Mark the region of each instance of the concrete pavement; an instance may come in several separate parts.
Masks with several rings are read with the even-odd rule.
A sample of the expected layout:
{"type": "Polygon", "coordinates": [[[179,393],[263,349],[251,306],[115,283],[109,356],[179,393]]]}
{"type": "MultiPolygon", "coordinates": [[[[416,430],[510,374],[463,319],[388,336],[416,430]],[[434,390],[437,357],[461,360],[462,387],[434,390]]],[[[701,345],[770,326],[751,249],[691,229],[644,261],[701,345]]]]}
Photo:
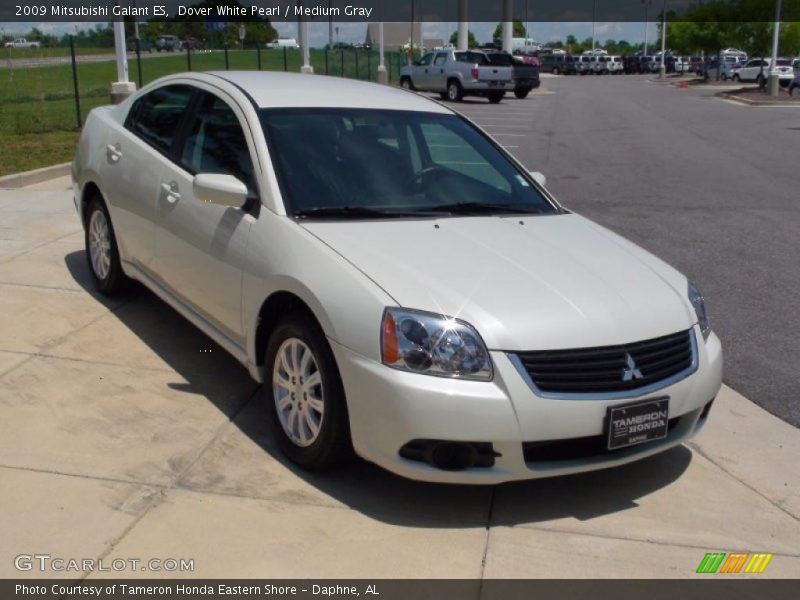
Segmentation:
{"type": "Polygon", "coordinates": [[[138,287],[121,300],[108,301],[91,292],[80,226],[70,201],[69,182],[64,178],[25,189],[0,192],[0,527],[0,577],[64,577],[106,576],[452,578],[569,577],[692,577],[706,551],[771,552],[775,555],[762,577],[797,577],[800,572],[800,432],[725,386],[704,431],[689,445],[626,467],[584,475],[482,488],[422,484],[401,479],[361,461],[330,475],[305,474],[284,462],[268,433],[264,403],[244,368],[152,294],[138,287]],[[67,559],[194,559],[194,572],[18,572],[13,557],[37,552],[67,559]]]}

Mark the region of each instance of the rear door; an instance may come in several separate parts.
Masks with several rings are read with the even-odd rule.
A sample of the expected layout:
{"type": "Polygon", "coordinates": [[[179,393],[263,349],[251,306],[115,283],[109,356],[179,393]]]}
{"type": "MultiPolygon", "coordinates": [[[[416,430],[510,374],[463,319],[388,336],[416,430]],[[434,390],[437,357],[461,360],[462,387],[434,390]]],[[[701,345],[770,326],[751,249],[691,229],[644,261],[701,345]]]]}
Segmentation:
{"type": "Polygon", "coordinates": [[[159,193],[159,182],[166,167],[175,142],[175,134],[193,96],[194,88],[187,85],[170,85],[155,89],[136,100],[129,111],[123,128],[109,129],[106,140],[106,158],[102,175],[113,223],[124,259],[147,271],[151,269],[153,261],[156,209],[159,193]]]}
{"type": "Polygon", "coordinates": [[[222,92],[201,91],[189,110],[189,117],[181,132],[173,163],[162,175],[157,209],[156,254],[155,264],[159,276],[183,302],[239,347],[244,345],[241,318],[241,284],[249,230],[260,205],[256,172],[255,147],[246,119],[234,100],[222,92]],[[193,194],[193,177],[199,173],[217,173],[233,175],[247,185],[250,197],[245,207],[235,208],[200,202],[193,194]]]}

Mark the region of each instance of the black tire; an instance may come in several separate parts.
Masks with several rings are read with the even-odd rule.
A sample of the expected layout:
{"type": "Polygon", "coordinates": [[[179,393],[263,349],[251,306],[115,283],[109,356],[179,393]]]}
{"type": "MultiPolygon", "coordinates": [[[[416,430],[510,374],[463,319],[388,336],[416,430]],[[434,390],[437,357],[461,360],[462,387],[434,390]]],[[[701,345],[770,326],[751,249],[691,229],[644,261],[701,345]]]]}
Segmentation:
{"type": "Polygon", "coordinates": [[[104,202],[100,198],[96,197],[90,200],[86,210],[84,228],[85,236],[85,249],[89,270],[95,289],[102,294],[112,296],[121,292],[125,289],[129,281],[122,270],[118,247],[110,216],[104,202]],[[96,248],[100,244],[107,247],[107,268],[103,269],[97,260],[93,260],[92,245],[96,248]],[[107,229],[107,237],[105,241],[99,239],[97,228],[104,222],[107,229]]]}
{"type": "Polygon", "coordinates": [[[406,76],[402,76],[400,80],[400,87],[401,87],[405,89],[413,91],[416,89],[410,77],[406,76]]]}
{"type": "Polygon", "coordinates": [[[498,103],[503,99],[505,95],[505,91],[493,91],[488,93],[487,97],[488,97],[489,102],[494,104],[498,103]]]}
{"type": "Polygon", "coordinates": [[[463,88],[458,80],[453,79],[453,80],[448,81],[446,94],[448,100],[455,102],[460,102],[463,98],[463,88]]]}
{"type": "Polygon", "coordinates": [[[552,71],[551,71],[553,75],[559,75],[560,73],[560,71],[558,67],[553,67],[552,71]]]}
{"type": "Polygon", "coordinates": [[[529,89],[525,88],[515,88],[514,93],[515,97],[519,99],[525,99],[528,95],[530,91],[529,89]]]}
{"type": "Polygon", "coordinates": [[[740,82],[740,77],[738,74],[734,74],[732,78],[733,81],[737,83],[740,82]]]}
{"type": "MultiPolygon", "coordinates": [[[[353,455],[346,401],[343,387],[332,351],[320,326],[312,317],[303,313],[294,313],[283,318],[274,329],[267,344],[265,355],[264,395],[267,402],[270,426],[280,449],[288,459],[304,469],[318,471],[328,470],[350,459],[353,455]],[[276,359],[283,344],[295,339],[301,341],[311,351],[321,382],[318,387],[321,392],[323,411],[320,417],[318,435],[309,446],[300,445],[291,439],[280,419],[274,391],[274,374],[276,359]]],[[[303,401],[298,397],[295,411],[303,409],[303,401]]],[[[305,408],[308,413],[311,403],[307,402],[305,408]]]]}
{"type": "Polygon", "coordinates": [[[794,94],[795,90],[800,86],[794,85],[790,85],[788,92],[790,96],[794,96],[794,94]]]}

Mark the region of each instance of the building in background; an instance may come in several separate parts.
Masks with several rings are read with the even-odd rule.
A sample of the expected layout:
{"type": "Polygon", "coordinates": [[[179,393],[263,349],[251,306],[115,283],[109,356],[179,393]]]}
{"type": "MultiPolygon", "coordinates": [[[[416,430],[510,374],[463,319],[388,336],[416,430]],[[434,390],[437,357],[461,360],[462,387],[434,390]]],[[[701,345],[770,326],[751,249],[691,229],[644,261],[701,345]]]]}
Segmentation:
{"type": "MultiPolygon", "coordinates": [[[[400,22],[388,22],[384,24],[384,43],[386,52],[393,52],[400,51],[411,42],[412,30],[412,24],[400,22]]],[[[377,49],[379,42],[379,23],[373,22],[368,24],[365,41],[365,43],[377,49]]],[[[422,42],[422,32],[421,23],[417,22],[413,24],[413,42],[415,48],[419,47],[422,42]]]]}

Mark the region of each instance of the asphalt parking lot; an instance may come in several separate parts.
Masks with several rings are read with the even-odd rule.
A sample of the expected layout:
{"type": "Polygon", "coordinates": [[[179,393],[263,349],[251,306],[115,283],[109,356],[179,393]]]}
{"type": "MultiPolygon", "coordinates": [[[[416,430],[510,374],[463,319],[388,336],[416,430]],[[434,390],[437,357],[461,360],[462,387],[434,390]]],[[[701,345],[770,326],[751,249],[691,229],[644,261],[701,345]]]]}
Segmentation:
{"type": "Polygon", "coordinates": [[[497,107],[477,98],[454,106],[492,134],[530,169],[544,172],[548,185],[562,204],[606,226],[656,254],[689,276],[704,294],[714,329],[725,344],[725,382],[775,415],[800,428],[800,333],[795,315],[800,314],[800,189],[797,178],[797,159],[800,146],[800,110],[796,108],[754,108],[714,99],[715,90],[684,89],[647,81],[649,76],[593,76],[544,78],[545,93],[531,96],[531,100],[519,101],[510,95],[497,107]]]}
{"type": "MultiPolygon", "coordinates": [[[[459,578],[568,577],[692,577],[706,551],[770,552],[775,555],[762,577],[796,577],[800,569],[800,431],[745,399],[729,375],[705,429],[692,443],[632,465],[585,475],[480,488],[413,483],[359,461],[331,475],[310,475],[284,463],[267,431],[265,406],[246,370],[166,305],[141,288],[110,302],[92,291],[68,181],[63,178],[25,189],[0,191],[0,532],[0,577],[39,576],[95,577],[92,572],[18,572],[13,557],[37,552],[65,558],[193,558],[194,573],[127,572],[123,575],[218,577],[436,577],[459,578]]],[[[644,244],[694,276],[706,291],[718,328],[735,326],[723,304],[740,280],[719,291],[714,288],[718,244],[730,249],[736,240],[720,234],[719,218],[735,225],[734,215],[706,204],[705,187],[689,181],[700,169],[672,178],[639,168],[652,133],[621,122],[596,123],[597,136],[631,146],[624,155],[638,160],[627,172],[607,178],[597,170],[621,168],[617,148],[594,141],[591,123],[568,120],[570,106],[604,106],[607,121],[619,93],[604,85],[622,86],[647,104],[668,105],[669,94],[685,93],[632,79],[584,80],[547,80],[548,92],[489,108],[480,100],[460,106],[529,165],[545,172],[563,202],[644,244]],[[573,158],[582,153],[596,162],[582,165],[573,158]],[[704,231],[704,241],[695,241],[693,232],[704,231]]],[[[784,230],[772,206],[750,216],[752,229],[769,229],[777,239],[784,230]]],[[[743,325],[739,338],[722,331],[729,358],[752,331],[743,325]]],[[[679,126],[681,137],[648,146],[663,159],[669,144],[693,137],[679,126]]],[[[753,268],[749,254],[764,250],[750,248],[735,255],[744,271],[753,268]]],[[[686,153],[699,161],[698,149],[686,153]]]]}

